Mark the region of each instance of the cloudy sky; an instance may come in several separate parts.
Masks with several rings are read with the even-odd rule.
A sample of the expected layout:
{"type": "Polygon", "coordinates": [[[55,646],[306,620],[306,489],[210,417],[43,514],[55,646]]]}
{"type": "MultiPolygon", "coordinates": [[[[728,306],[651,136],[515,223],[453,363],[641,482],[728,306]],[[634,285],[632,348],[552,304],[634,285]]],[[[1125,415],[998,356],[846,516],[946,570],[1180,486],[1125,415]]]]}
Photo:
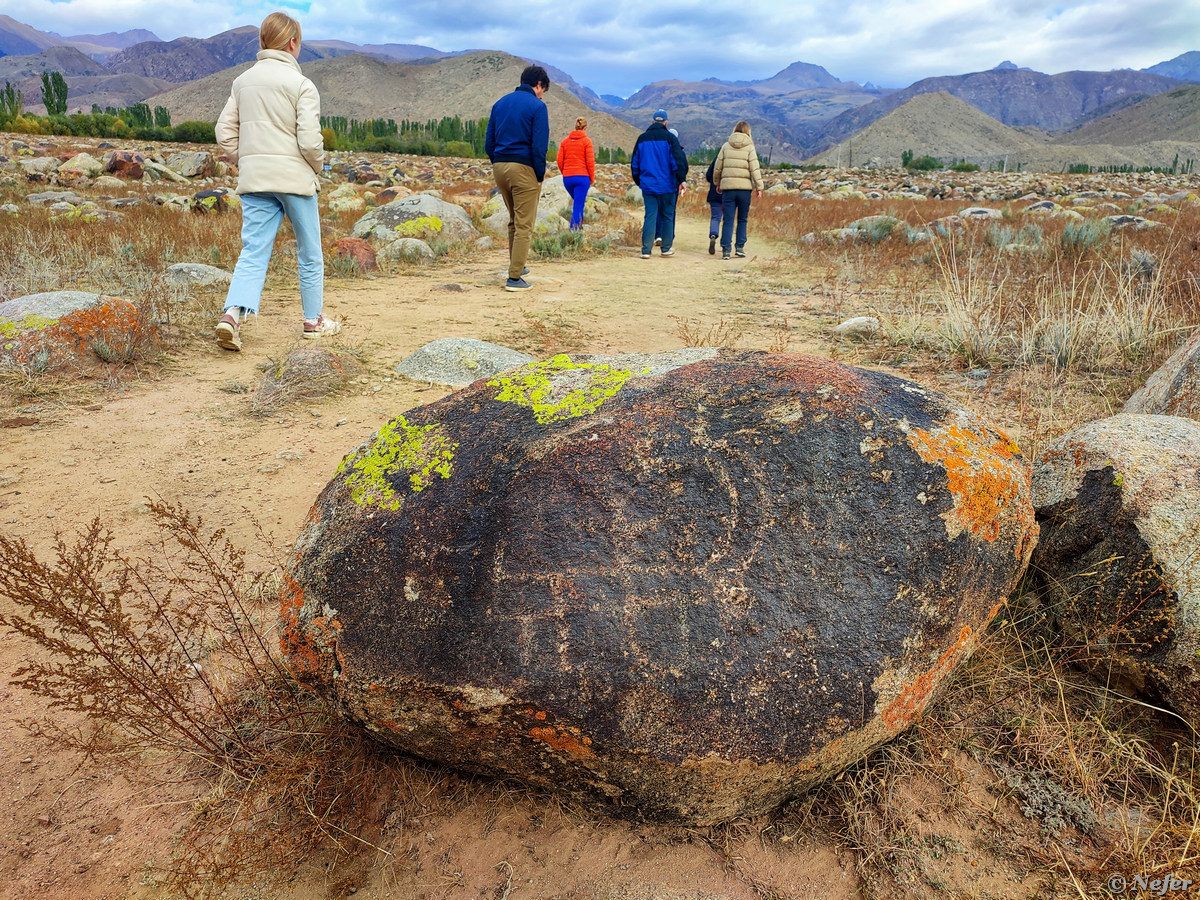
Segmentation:
{"type": "Polygon", "coordinates": [[[497,49],[552,64],[597,92],[627,96],[648,83],[669,78],[743,80],[767,78],[796,60],[820,65],[839,79],[899,88],[923,77],[986,70],[1005,60],[1046,72],[1147,67],[1200,47],[1200,0],[835,0],[409,0],[393,4],[362,0],[274,0],[181,0],[25,0],[8,14],[38,29],[66,35],[146,28],[165,41],[181,36],[208,37],[232,27],[258,23],[271,9],[289,9],[301,22],[306,38],[340,39],[358,43],[412,43],[444,50],[497,49]]]}

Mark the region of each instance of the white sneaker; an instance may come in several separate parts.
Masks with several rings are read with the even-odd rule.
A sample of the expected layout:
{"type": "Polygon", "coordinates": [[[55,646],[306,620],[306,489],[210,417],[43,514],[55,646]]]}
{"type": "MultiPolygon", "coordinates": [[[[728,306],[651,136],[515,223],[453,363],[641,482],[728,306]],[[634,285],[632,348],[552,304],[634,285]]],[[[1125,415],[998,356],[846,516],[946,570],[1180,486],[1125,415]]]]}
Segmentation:
{"type": "Polygon", "coordinates": [[[341,325],[338,321],[324,318],[321,314],[316,321],[305,320],[303,328],[304,338],[309,339],[315,339],[334,335],[340,332],[341,325]]]}

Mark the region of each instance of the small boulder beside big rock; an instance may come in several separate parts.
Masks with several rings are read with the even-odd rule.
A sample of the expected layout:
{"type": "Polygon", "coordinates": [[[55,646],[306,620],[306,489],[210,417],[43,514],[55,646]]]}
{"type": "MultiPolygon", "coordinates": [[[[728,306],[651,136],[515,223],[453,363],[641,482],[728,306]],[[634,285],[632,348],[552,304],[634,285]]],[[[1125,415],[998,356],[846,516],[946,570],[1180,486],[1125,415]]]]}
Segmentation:
{"type": "Polygon", "coordinates": [[[551,358],[492,377],[394,419],[344,460],[310,512],[282,590],[282,646],[294,674],[326,695],[382,743],[449,765],[559,790],[577,800],[645,820],[706,824],[769,810],[847,766],[912,724],[963,660],[1023,572],[1036,537],[1027,468],[1016,445],[988,422],[915,383],[805,355],[691,349],[652,355],[551,358]]]}

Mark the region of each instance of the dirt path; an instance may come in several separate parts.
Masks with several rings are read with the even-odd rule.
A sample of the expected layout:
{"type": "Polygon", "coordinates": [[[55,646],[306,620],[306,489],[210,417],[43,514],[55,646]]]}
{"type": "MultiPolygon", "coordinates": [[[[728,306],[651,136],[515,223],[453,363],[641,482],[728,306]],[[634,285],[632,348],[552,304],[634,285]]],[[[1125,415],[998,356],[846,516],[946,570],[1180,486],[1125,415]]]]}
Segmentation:
{"type": "MultiPolygon", "coordinates": [[[[152,380],[130,383],[90,405],[43,404],[23,412],[37,424],[0,429],[0,474],[19,478],[0,490],[0,528],[49,557],[56,532],[71,538],[98,515],[115,533],[118,546],[135,550],[153,535],[146,497],[177,501],[245,546],[255,567],[289,546],[310,506],[342,457],[393,416],[446,394],[446,389],[391,376],[396,363],[428,341],[452,335],[490,340],[542,356],[562,350],[605,353],[669,350],[698,334],[766,349],[782,340],[784,319],[804,312],[800,298],[763,294],[763,268],[774,264],[781,250],[750,241],[750,258],[725,262],[707,254],[706,219],[681,218],[675,257],[643,260],[634,248],[599,258],[531,262],[533,291],[517,294],[501,290],[507,254],[499,250],[405,274],[327,282],[326,313],[347,323],[333,344],[362,351],[366,371],[352,392],[259,417],[249,414],[250,390],[261,376],[259,368],[299,345],[299,307],[292,284],[271,285],[258,320],[244,328],[244,352],[230,354],[203,338],[184,348],[152,380]],[[270,535],[265,545],[256,538],[255,521],[270,535]]],[[[148,789],[47,745],[36,722],[47,713],[43,702],[7,684],[31,648],[9,634],[0,646],[0,778],[5,806],[0,841],[0,896],[62,898],[160,896],[143,866],[160,855],[186,810],[187,794],[148,789]]],[[[365,896],[480,896],[520,869],[511,896],[754,897],[755,891],[711,850],[667,831],[649,832],[618,823],[577,823],[560,812],[536,812],[516,803],[505,814],[506,823],[480,831],[484,812],[469,806],[444,819],[423,846],[455,861],[457,878],[397,875],[394,866],[367,867],[354,878],[365,896]]],[[[854,882],[833,847],[821,846],[768,863],[763,878],[793,872],[791,896],[842,897],[854,882]]],[[[308,874],[288,896],[325,896],[328,876],[308,874]]],[[[791,334],[791,349],[819,349],[798,332],[791,334]]]]}

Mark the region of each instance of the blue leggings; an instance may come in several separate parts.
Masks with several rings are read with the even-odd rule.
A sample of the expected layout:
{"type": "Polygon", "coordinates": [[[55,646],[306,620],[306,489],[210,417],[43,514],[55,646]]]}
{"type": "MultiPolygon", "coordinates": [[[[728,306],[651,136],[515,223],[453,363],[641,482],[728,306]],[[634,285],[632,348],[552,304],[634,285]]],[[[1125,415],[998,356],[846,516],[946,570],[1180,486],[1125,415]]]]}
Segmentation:
{"type": "Polygon", "coordinates": [[[582,227],[586,198],[592,181],[586,176],[564,176],[563,181],[564,187],[572,197],[573,202],[570,226],[571,230],[577,230],[582,227]]]}

